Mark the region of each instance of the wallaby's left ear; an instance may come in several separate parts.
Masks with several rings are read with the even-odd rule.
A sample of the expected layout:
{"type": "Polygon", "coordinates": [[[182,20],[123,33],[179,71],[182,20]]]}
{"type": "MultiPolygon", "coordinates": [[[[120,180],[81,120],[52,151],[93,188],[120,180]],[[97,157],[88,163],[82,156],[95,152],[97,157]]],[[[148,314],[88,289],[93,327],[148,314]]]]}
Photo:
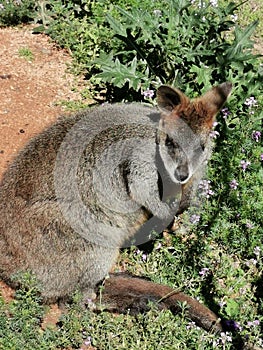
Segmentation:
{"type": "Polygon", "coordinates": [[[225,103],[231,92],[232,88],[232,83],[228,82],[226,82],[222,84],[214,87],[203,95],[200,99],[205,107],[207,111],[210,116],[215,115],[218,113],[225,103]]]}
{"type": "Polygon", "coordinates": [[[189,102],[189,100],[180,90],[166,85],[163,85],[158,88],[157,93],[157,102],[159,107],[165,112],[170,112],[177,106],[181,104],[189,102]]]}

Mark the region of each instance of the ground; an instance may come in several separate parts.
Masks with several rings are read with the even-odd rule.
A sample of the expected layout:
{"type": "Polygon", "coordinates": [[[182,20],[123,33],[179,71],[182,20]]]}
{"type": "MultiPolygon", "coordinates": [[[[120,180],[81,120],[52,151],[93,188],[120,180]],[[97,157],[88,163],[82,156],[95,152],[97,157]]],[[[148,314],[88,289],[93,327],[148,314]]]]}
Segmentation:
{"type": "Polygon", "coordinates": [[[83,84],[81,78],[78,79],[67,71],[71,60],[70,56],[65,50],[59,49],[43,34],[32,34],[32,26],[25,26],[18,28],[6,28],[0,29],[0,40],[1,44],[0,49],[0,99],[1,103],[0,108],[0,176],[12,158],[17,152],[26,142],[30,138],[56,119],[58,115],[62,113],[62,108],[58,103],[62,101],[75,100],[81,98],[79,92],[83,84]],[[26,56],[26,52],[31,52],[34,59],[30,60],[30,55],[26,56]],[[79,90],[73,93],[72,89],[79,90]]]}

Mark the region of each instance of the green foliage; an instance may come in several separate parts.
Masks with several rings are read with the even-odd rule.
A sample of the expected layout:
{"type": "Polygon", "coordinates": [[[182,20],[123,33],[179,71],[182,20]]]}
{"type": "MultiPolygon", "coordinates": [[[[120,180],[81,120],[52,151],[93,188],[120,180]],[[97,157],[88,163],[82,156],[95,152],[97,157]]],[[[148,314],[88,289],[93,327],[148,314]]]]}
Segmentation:
{"type": "Polygon", "coordinates": [[[88,79],[92,82],[96,93],[107,88],[106,99],[110,101],[131,100],[142,100],[142,91],[155,88],[162,83],[166,83],[177,86],[187,93],[201,93],[215,83],[230,80],[235,84],[236,94],[235,103],[253,94],[261,87],[262,75],[256,56],[252,52],[253,44],[251,37],[259,23],[255,21],[244,28],[238,25],[234,17],[240,7],[234,2],[212,6],[208,0],[200,2],[187,0],[149,1],[141,2],[134,0],[127,5],[125,1],[73,1],[67,2],[50,0],[38,2],[38,20],[43,24],[34,31],[44,31],[62,46],[70,50],[75,60],[77,70],[84,70],[88,79]]]}
{"type": "Polygon", "coordinates": [[[22,23],[28,22],[34,18],[34,15],[35,1],[29,0],[13,0],[9,1],[7,0],[3,0],[0,4],[0,27],[15,25],[22,23]]]}
{"type": "Polygon", "coordinates": [[[19,56],[29,61],[32,61],[34,58],[34,56],[32,52],[29,48],[25,47],[21,48],[18,51],[19,56]]]}

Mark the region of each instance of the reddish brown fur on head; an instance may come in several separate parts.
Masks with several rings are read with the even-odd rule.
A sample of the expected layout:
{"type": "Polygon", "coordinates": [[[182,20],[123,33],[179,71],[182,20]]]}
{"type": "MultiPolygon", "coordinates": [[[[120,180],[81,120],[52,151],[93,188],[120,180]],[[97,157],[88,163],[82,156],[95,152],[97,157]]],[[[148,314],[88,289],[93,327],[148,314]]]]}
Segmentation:
{"type": "Polygon", "coordinates": [[[207,130],[211,129],[216,115],[220,110],[226,101],[232,89],[232,83],[227,82],[214,87],[202,96],[195,99],[191,100],[180,91],[180,90],[164,85],[159,88],[157,92],[157,97],[158,105],[162,111],[162,125],[170,125],[178,118],[182,119],[190,126],[193,131],[207,130]]]}

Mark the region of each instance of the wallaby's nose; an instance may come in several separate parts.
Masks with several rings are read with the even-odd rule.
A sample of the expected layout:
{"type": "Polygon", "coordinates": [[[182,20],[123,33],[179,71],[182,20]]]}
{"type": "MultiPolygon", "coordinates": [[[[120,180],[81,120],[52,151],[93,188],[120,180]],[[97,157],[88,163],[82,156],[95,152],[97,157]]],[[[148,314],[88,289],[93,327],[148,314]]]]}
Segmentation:
{"type": "Polygon", "coordinates": [[[181,166],[177,168],[174,173],[176,179],[181,183],[185,182],[188,179],[189,175],[188,168],[184,166],[181,166]]]}
{"type": "Polygon", "coordinates": [[[184,182],[188,177],[188,174],[183,174],[179,175],[180,182],[184,182]]]}

